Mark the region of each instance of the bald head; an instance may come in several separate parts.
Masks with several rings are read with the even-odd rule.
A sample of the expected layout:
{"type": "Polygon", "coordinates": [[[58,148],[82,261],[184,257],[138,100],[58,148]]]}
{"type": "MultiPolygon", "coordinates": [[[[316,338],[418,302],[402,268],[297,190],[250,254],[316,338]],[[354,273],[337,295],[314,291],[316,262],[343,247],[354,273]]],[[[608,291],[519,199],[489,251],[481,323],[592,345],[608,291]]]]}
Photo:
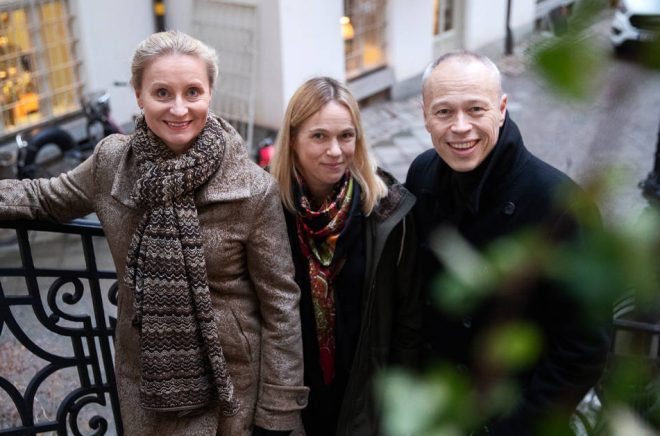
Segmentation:
{"type": "Polygon", "coordinates": [[[456,66],[462,66],[466,68],[476,68],[483,67],[487,74],[484,76],[489,77],[499,96],[502,96],[502,91],[501,76],[498,68],[488,57],[469,51],[463,50],[446,53],[428,65],[423,73],[422,82],[422,98],[426,99],[426,92],[429,80],[436,70],[440,70],[444,67],[449,65],[456,66]]]}

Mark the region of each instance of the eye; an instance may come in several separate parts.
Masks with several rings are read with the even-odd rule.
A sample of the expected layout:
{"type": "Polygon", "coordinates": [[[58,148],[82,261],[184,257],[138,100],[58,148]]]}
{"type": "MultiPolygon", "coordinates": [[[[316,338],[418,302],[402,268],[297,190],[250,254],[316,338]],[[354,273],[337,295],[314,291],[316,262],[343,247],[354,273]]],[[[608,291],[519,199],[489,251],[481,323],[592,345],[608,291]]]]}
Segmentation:
{"type": "Polygon", "coordinates": [[[344,132],[341,137],[342,137],[343,140],[352,140],[356,135],[354,131],[346,131],[348,132],[344,132]]]}
{"type": "Polygon", "coordinates": [[[324,138],[324,134],[320,132],[315,132],[311,134],[312,139],[318,140],[322,140],[324,138]]]}
{"type": "Polygon", "coordinates": [[[199,88],[194,87],[188,89],[187,94],[188,97],[198,97],[200,96],[202,92],[199,88]]]}
{"type": "Polygon", "coordinates": [[[478,113],[483,111],[486,110],[482,107],[476,106],[470,108],[470,111],[474,113],[478,113]]]}
{"type": "Polygon", "coordinates": [[[166,98],[169,94],[169,92],[164,88],[158,88],[155,93],[155,95],[159,98],[166,98]]]}
{"type": "Polygon", "coordinates": [[[437,116],[445,116],[450,114],[450,110],[446,108],[439,108],[435,110],[434,114],[437,116]]]}

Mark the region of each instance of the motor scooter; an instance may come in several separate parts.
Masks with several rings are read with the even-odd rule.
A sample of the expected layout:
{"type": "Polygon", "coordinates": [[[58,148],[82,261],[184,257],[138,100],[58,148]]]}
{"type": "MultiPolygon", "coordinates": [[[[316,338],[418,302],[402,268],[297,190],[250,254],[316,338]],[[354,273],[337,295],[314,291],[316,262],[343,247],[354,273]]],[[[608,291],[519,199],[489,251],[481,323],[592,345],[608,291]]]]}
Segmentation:
{"type": "Polygon", "coordinates": [[[99,91],[84,95],[81,102],[83,115],[86,119],[85,136],[78,142],[71,133],[59,125],[55,124],[16,135],[16,142],[18,149],[16,160],[16,177],[20,179],[31,178],[51,177],[76,166],[90,155],[99,141],[110,134],[123,133],[121,128],[112,120],[110,106],[110,93],[103,91],[99,91]],[[47,154],[46,149],[50,149],[50,156],[46,159],[47,154]]]}

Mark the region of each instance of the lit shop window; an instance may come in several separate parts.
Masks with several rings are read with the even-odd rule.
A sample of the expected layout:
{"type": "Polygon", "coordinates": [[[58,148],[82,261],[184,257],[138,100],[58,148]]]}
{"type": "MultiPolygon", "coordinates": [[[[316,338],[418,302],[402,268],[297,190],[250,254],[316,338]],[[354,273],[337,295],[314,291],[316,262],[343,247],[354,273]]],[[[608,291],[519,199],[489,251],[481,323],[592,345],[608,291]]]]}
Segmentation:
{"type": "Polygon", "coordinates": [[[347,78],[352,79],[370,71],[386,66],[385,17],[386,0],[344,0],[344,15],[340,22],[345,49],[347,78]]]}
{"type": "Polygon", "coordinates": [[[6,134],[52,118],[70,113],[79,109],[78,97],[80,83],[77,78],[79,63],[72,51],[76,41],[72,38],[69,27],[70,19],[64,0],[26,0],[19,2],[0,2],[0,107],[0,133],[6,134]]]}
{"type": "Polygon", "coordinates": [[[434,35],[439,35],[450,32],[454,29],[455,25],[454,20],[454,13],[455,9],[453,0],[434,0],[434,26],[433,31],[434,35]]]}

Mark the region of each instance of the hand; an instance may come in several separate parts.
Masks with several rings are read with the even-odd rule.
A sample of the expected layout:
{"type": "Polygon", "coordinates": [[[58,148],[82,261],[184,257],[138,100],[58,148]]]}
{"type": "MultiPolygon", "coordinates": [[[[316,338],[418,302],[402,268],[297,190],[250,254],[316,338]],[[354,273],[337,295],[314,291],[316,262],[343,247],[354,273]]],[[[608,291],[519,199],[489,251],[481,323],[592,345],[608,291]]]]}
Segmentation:
{"type": "Polygon", "coordinates": [[[252,436],[288,436],[292,431],[293,430],[283,431],[269,430],[256,426],[255,425],[252,432],[252,436]]]}

